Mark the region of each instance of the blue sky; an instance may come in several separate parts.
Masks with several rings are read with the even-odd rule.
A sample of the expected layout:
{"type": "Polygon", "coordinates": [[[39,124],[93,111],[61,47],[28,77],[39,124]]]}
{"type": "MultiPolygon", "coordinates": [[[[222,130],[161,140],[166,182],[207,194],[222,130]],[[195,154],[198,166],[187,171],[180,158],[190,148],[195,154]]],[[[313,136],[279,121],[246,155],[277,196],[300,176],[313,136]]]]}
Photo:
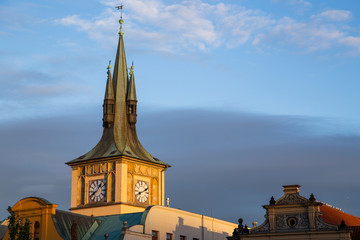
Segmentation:
{"type": "MultiPolygon", "coordinates": [[[[359,102],[358,82],[360,47],[360,25],[357,1],[277,1],[183,1],[133,1],[125,2],[124,19],[125,42],[129,61],[135,61],[137,78],[140,85],[139,91],[143,103],[158,108],[218,108],[245,111],[324,117],[349,122],[359,132],[359,117],[355,102],[359,102]]],[[[1,73],[3,85],[1,98],[3,114],[1,120],[51,114],[60,114],[77,105],[88,106],[101,101],[107,62],[114,58],[118,27],[119,14],[114,7],[117,3],[113,1],[74,2],[70,1],[3,1],[1,7],[1,73]]]]}
{"type": "MultiPolygon", "coordinates": [[[[280,141],[285,144],[288,138],[294,137],[290,131],[296,131],[295,140],[304,135],[323,139],[328,136],[337,144],[344,145],[340,139],[344,136],[351,142],[341,151],[348,156],[349,165],[354,164],[358,156],[356,149],[360,132],[359,92],[360,52],[360,1],[255,0],[223,1],[152,1],[132,0],[124,2],[124,38],[128,63],[134,61],[139,108],[150,122],[155,124],[154,112],[162,116],[183,111],[191,113],[205,111],[216,119],[223,115],[226,120],[243,116],[265,119],[276,118],[276,129],[281,129],[280,125],[290,132],[280,141]]],[[[119,25],[119,13],[114,7],[120,3],[115,1],[16,1],[5,0],[0,2],[0,127],[5,137],[8,129],[18,133],[19,139],[31,139],[21,144],[35,144],[29,135],[32,131],[18,130],[15,125],[28,126],[41,131],[36,125],[50,120],[61,119],[54,128],[73,129],[70,119],[80,122],[92,122],[83,118],[91,116],[96,118],[92,124],[83,124],[85,129],[95,132],[82,148],[75,146],[73,150],[57,159],[61,164],[84,153],[95,145],[101,131],[101,112],[108,60],[114,61],[119,25]]],[[[8,204],[13,203],[21,196],[38,193],[49,198],[57,195],[35,187],[33,192],[9,193],[8,204]]],[[[44,139],[39,140],[39,145],[27,149],[29,160],[41,156],[40,143],[57,136],[44,135],[44,139]],[[36,155],[32,149],[39,149],[36,155]]],[[[146,133],[152,129],[140,115],[138,127],[145,125],[143,134],[139,128],[139,135],[148,141],[148,148],[156,145],[146,133]]],[[[264,137],[268,144],[258,144],[258,149],[271,143],[270,136],[277,136],[266,127],[266,132],[261,134],[262,138],[251,137],[258,143],[264,137]]],[[[327,155],[315,153],[308,158],[326,162],[327,155]]],[[[8,141],[3,137],[3,156],[10,156],[8,141]]],[[[166,158],[171,158],[171,153],[161,152],[164,146],[154,149],[166,158]]],[[[60,165],[66,175],[62,181],[70,176],[70,168],[60,165]]],[[[208,141],[204,130],[204,138],[195,143],[207,142],[210,150],[213,146],[208,141]]],[[[322,153],[334,145],[328,138],[322,153]]],[[[182,141],[171,147],[174,151],[185,146],[182,141]]],[[[208,121],[201,118],[208,115],[195,113],[199,122],[208,121]]],[[[274,190],[279,190],[284,181],[275,182],[274,190]]],[[[356,179],[349,177],[338,189],[356,179]]],[[[21,165],[24,158],[10,157],[21,165]]],[[[64,209],[68,207],[65,199],[59,200],[64,209]]],[[[325,183],[312,191],[320,191],[326,187],[325,183]]],[[[175,159],[163,160],[174,166],[175,159]]],[[[341,154],[338,159],[333,159],[334,164],[342,161],[341,154]]],[[[168,174],[176,175],[175,166],[168,174]]],[[[231,132],[227,134],[241,134],[242,130],[231,132]]],[[[39,158],[46,161],[50,154],[39,158]]],[[[235,216],[223,215],[229,220],[235,216]]],[[[329,170],[326,176],[336,173],[329,170]]],[[[168,181],[175,183],[176,176],[168,181]]],[[[264,122],[261,126],[273,126],[264,122]]],[[[62,143],[54,139],[54,145],[62,143]]],[[[360,198],[355,192],[354,199],[360,198]]],[[[246,151],[256,147],[251,145],[246,151]]]]}

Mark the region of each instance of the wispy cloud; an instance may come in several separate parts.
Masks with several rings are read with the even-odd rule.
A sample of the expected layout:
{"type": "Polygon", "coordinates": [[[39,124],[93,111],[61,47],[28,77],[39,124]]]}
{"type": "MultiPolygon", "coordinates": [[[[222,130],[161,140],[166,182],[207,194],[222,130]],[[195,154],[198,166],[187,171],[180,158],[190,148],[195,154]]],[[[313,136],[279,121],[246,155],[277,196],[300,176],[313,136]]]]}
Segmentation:
{"type": "MultiPolygon", "coordinates": [[[[276,44],[277,47],[293,46],[311,51],[323,50],[342,46],[346,46],[357,51],[359,49],[357,36],[352,35],[350,26],[336,24],[340,22],[350,21],[353,17],[350,11],[332,9],[311,16],[304,20],[298,20],[285,16],[278,19],[262,11],[224,3],[212,4],[206,3],[199,0],[193,1],[183,1],[179,3],[168,4],[159,0],[153,0],[149,3],[142,0],[126,1],[127,10],[125,16],[126,21],[125,30],[127,36],[139,46],[170,52],[189,51],[207,51],[223,45],[232,48],[248,43],[252,43],[258,47],[276,44]],[[141,38],[141,43],[137,39],[141,38]]],[[[115,3],[107,1],[101,1],[105,6],[109,6],[101,15],[93,19],[85,19],[77,15],[68,16],[58,20],[58,23],[76,27],[80,30],[88,33],[89,37],[101,41],[108,39],[114,40],[114,29],[118,28],[117,22],[119,14],[114,9],[115,3]]],[[[290,2],[297,5],[312,6],[309,2],[300,0],[290,2]]]]}
{"type": "Polygon", "coordinates": [[[353,53],[354,54],[360,54],[360,36],[357,37],[353,36],[348,36],[343,38],[342,38],[338,41],[341,43],[345,45],[347,45],[351,47],[351,48],[355,50],[353,53]]]}
{"type": "Polygon", "coordinates": [[[89,87],[73,80],[66,75],[56,74],[33,70],[6,69],[4,66],[0,71],[0,82],[1,86],[0,91],[0,112],[2,113],[0,116],[0,121],[7,121],[18,118],[28,117],[32,117],[40,115],[58,114],[62,111],[73,111],[68,108],[65,110],[63,105],[71,105],[75,103],[79,105],[86,103],[89,99],[85,96],[89,91],[89,87]]]}
{"type": "Polygon", "coordinates": [[[290,3],[296,5],[311,6],[311,3],[309,1],[301,0],[291,0],[290,3]]]}
{"type": "Polygon", "coordinates": [[[352,19],[352,15],[350,11],[340,10],[327,10],[325,11],[324,11],[319,14],[311,16],[311,18],[316,19],[324,20],[339,21],[348,21],[352,19]]]}
{"type": "Polygon", "coordinates": [[[276,23],[268,34],[263,35],[263,39],[266,41],[279,41],[283,44],[295,44],[296,46],[304,48],[308,50],[320,50],[329,48],[335,45],[339,39],[343,38],[346,36],[344,32],[340,31],[339,29],[333,28],[327,26],[309,23],[300,22],[288,17],[284,17],[276,22],[276,23]]]}
{"type": "Polygon", "coordinates": [[[75,92],[77,88],[74,86],[66,84],[60,84],[62,85],[58,85],[38,86],[28,86],[24,87],[21,91],[21,93],[28,95],[35,96],[53,96],[59,94],[65,94],[63,93],[69,94],[69,92],[75,92]]]}

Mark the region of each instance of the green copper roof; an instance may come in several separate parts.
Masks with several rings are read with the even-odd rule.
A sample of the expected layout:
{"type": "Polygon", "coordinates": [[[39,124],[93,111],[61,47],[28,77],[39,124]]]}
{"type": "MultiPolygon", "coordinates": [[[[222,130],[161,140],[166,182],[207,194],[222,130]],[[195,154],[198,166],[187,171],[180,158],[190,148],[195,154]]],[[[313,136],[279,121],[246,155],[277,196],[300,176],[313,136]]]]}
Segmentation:
{"type": "Polygon", "coordinates": [[[58,233],[63,239],[67,240],[71,240],[71,227],[74,221],[77,225],[78,239],[85,240],[103,240],[105,234],[108,234],[108,240],[116,240],[123,239],[123,236],[121,232],[124,225],[125,220],[128,228],[135,225],[144,225],[144,220],[147,214],[147,211],[143,212],[105,216],[91,217],[83,215],[71,213],[66,211],[56,210],[56,214],[53,216],[53,220],[58,233]]]}
{"type": "Polygon", "coordinates": [[[112,80],[111,75],[108,70],[108,76],[105,96],[104,105],[109,103],[105,103],[105,100],[109,99],[114,100],[114,116],[113,124],[108,124],[108,126],[104,126],[102,137],[96,146],[87,153],[78,158],[66,163],[70,165],[95,159],[118,156],[126,156],[162,165],[169,166],[165,163],[152,156],[149,152],[147,152],[141,144],[137,136],[136,127],[136,106],[135,109],[135,113],[132,113],[132,121],[130,121],[128,104],[136,104],[136,99],[135,80],[133,70],[131,73],[131,77],[129,78],[126,60],[123,36],[124,35],[120,34],[118,43],[114,69],[112,80]]]}
{"type": "Polygon", "coordinates": [[[118,240],[123,238],[122,234],[121,236],[121,231],[124,226],[123,224],[125,220],[126,222],[127,220],[127,227],[130,227],[136,225],[140,225],[143,213],[144,212],[140,212],[138,213],[124,214],[107,216],[97,217],[96,218],[96,219],[101,221],[100,225],[90,237],[86,239],[91,240],[103,240],[105,234],[108,234],[108,239],[111,240],[118,240]]]}
{"type": "Polygon", "coordinates": [[[77,226],[78,239],[82,239],[88,231],[92,228],[99,226],[99,225],[101,221],[95,218],[83,215],[72,213],[65,211],[60,210],[56,210],[56,213],[52,218],[57,231],[62,238],[66,240],[71,240],[71,227],[74,222],[76,222],[77,226]]]}

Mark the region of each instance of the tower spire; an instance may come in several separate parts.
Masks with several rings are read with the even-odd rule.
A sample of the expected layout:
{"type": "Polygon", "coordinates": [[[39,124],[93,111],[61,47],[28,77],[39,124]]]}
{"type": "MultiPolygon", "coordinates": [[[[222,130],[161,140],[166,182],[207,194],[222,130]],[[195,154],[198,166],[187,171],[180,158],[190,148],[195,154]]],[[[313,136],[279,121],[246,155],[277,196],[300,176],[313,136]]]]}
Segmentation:
{"type": "Polygon", "coordinates": [[[111,66],[109,63],[108,71],[108,75],[105,93],[103,111],[103,134],[101,139],[97,145],[92,150],[80,157],[67,163],[70,164],[96,159],[119,156],[125,156],[166,166],[168,165],[154,157],[143,148],[137,136],[136,128],[137,114],[137,103],[134,72],[134,64],[129,70],[127,67],[122,27],[123,22],[122,15],[123,4],[115,8],[121,10],[120,22],[120,30],[115,61],[113,72],[113,76],[111,78],[111,66]],[[127,71],[130,70],[130,78],[127,71]]]}
{"type": "Polygon", "coordinates": [[[127,108],[128,120],[131,125],[131,127],[136,123],[137,119],[137,102],[135,85],[134,68],[134,64],[132,61],[132,66],[129,68],[130,72],[130,78],[128,86],[127,95],[127,108]]]}
{"type": "MultiPolygon", "coordinates": [[[[117,51],[113,75],[113,80],[115,96],[115,113],[113,135],[114,133],[114,139],[117,149],[122,153],[125,149],[127,141],[127,121],[123,121],[127,119],[126,108],[126,103],[128,76],[127,67],[123,37],[122,28],[123,20],[121,15],[119,23],[120,23],[120,30],[117,51]]],[[[121,5],[116,8],[122,11],[123,5],[121,5]]]]}
{"type": "MultiPolygon", "coordinates": [[[[134,72],[134,64],[128,69],[126,60],[122,26],[123,22],[121,14],[120,19],[120,30],[113,73],[111,76],[111,63],[108,67],[103,109],[103,133],[99,142],[87,153],[67,163],[72,169],[71,211],[87,215],[99,216],[144,211],[148,205],[164,205],[164,171],[171,166],[152,156],[141,144],[137,136],[136,128],[137,112],[137,103],[134,72]],[[146,186],[146,198],[139,198],[137,186],[146,186]],[[95,198],[95,193],[99,195],[95,198]]],[[[123,5],[119,5],[117,9],[122,10],[123,5]]]]}
{"type": "Polygon", "coordinates": [[[109,61],[108,69],[107,73],[108,75],[104,99],[103,110],[103,127],[105,128],[109,128],[111,127],[113,122],[114,122],[114,116],[115,110],[114,105],[115,101],[114,97],[113,84],[111,74],[111,61],[109,61]]]}

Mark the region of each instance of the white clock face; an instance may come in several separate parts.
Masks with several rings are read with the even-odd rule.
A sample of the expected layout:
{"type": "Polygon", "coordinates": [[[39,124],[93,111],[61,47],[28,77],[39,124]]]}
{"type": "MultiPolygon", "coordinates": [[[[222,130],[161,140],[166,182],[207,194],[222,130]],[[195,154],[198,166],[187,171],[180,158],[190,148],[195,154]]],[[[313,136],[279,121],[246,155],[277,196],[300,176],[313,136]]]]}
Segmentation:
{"type": "Polygon", "coordinates": [[[137,200],[141,203],[145,203],[148,199],[149,195],[149,188],[147,183],[143,181],[138,181],[135,186],[135,196],[137,200]]]}
{"type": "Polygon", "coordinates": [[[89,198],[90,196],[91,201],[95,202],[99,202],[100,201],[105,200],[106,188],[104,181],[105,180],[94,180],[90,185],[89,194],[89,198]]]}

